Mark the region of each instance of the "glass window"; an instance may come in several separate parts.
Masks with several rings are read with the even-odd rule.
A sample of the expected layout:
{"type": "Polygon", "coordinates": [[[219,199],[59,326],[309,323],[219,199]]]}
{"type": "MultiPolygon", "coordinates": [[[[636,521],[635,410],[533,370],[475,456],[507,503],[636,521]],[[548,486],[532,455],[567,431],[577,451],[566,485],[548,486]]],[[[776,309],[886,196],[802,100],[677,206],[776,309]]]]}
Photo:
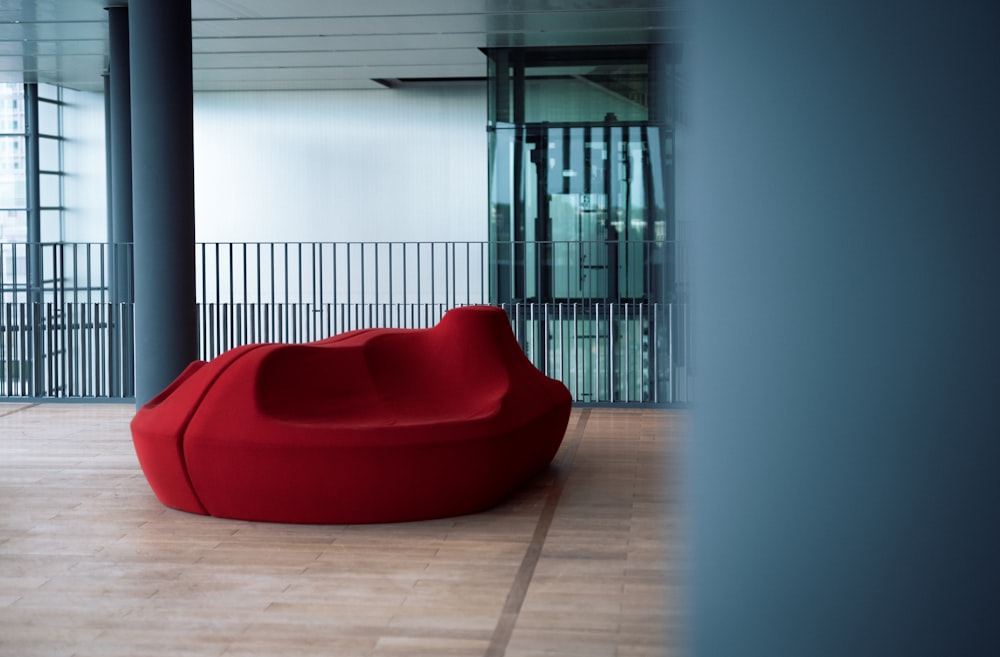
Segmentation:
{"type": "Polygon", "coordinates": [[[44,135],[57,136],[60,132],[60,105],[55,102],[40,100],[38,104],[39,124],[39,134],[44,135]]]}
{"type": "Polygon", "coordinates": [[[493,293],[500,301],[522,300],[589,303],[604,300],[636,302],[663,297],[669,281],[667,254],[670,246],[672,160],[664,157],[670,146],[669,130],[655,123],[649,109],[647,63],[639,60],[649,52],[634,49],[585,52],[559,51],[491,53],[493,122],[490,128],[490,236],[496,247],[493,293]]]}
{"type": "Polygon", "coordinates": [[[42,243],[50,243],[61,242],[63,237],[64,229],[61,211],[56,209],[47,210],[43,209],[40,214],[40,238],[42,243]]]}
{"type": "Polygon", "coordinates": [[[40,203],[42,208],[61,208],[62,202],[61,175],[56,173],[42,173],[40,176],[40,203]]]}
{"type": "MultiPolygon", "coordinates": [[[[0,136],[0,243],[6,243],[24,241],[26,234],[26,204],[23,136],[13,135],[0,136]]],[[[23,118],[23,105],[20,101],[23,95],[23,84],[1,83],[0,89],[0,125],[7,132],[18,132],[23,118]]]]}
{"type": "Polygon", "coordinates": [[[525,70],[525,122],[532,123],[547,121],[579,123],[586,122],[645,121],[648,116],[646,103],[647,85],[647,74],[645,64],[625,66],[618,66],[610,70],[600,66],[549,67],[535,67],[525,70]]]}
{"type": "Polygon", "coordinates": [[[0,244],[7,243],[22,242],[26,241],[26,212],[22,210],[1,209],[0,212],[0,244]]]}
{"type": "Polygon", "coordinates": [[[61,150],[61,144],[58,139],[50,137],[39,137],[39,168],[43,171],[59,171],[61,168],[61,162],[60,158],[61,150]]]}
{"type": "Polygon", "coordinates": [[[23,174],[13,176],[9,172],[23,168],[24,153],[22,147],[23,137],[5,136],[0,138],[0,207],[8,207],[14,204],[12,200],[15,196],[21,199],[20,204],[23,205],[23,189],[18,196],[17,187],[23,187],[23,174]]]}
{"type": "Polygon", "coordinates": [[[649,121],[652,98],[650,78],[650,49],[644,45],[600,48],[580,48],[496,49],[489,51],[490,124],[497,125],[508,123],[604,123],[649,121]]]}
{"type": "Polygon", "coordinates": [[[38,103],[39,122],[37,175],[39,173],[40,215],[26,213],[28,179],[27,140],[33,136],[24,133],[26,122],[25,84],[0,83],[0,126],[6,134],[0,135],[0,242],[25,242],[29,234],[29,221],[38,221],[40,233],[44,241],[57,241],[62,239],[64,222],[62,178],[62,110],[61,89],[51,85],[38,85],[39,98],[38,103]]]}

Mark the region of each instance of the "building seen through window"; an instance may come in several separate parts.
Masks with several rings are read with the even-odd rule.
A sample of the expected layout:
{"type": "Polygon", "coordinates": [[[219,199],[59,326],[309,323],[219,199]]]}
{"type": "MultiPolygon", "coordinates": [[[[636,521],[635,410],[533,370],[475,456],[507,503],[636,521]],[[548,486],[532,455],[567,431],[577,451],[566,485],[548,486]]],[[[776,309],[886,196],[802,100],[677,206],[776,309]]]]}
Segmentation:
{"type": "Polygon", "coordinates": [[[25,150],[23,84],[0,83],[0,243],[24,242],[27,237],[26,208],[25,150]]]}

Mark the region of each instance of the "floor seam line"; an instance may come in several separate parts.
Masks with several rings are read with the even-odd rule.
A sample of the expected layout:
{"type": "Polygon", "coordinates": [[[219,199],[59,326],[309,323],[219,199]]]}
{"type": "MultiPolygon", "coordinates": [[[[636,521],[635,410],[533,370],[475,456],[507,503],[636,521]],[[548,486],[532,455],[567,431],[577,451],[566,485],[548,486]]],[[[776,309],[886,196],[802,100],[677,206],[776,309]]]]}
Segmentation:
{"type": "Polygon", "coordinates": [[[26,405],[19,408],[13,409],[6,412],[0,413],[0,418],[6,417],[29,409],[36,407],[40,405],[39,403],[30,403],[26,405]]]}
{"type": "Polygon", "coordinates": [[[570,436],[569,447],[559,472],[546,497],[545,504],[539,515],[532,537],[507,596],[504,606],[486,651],[483,657],[501,657],[505,654],[530,584],[563,490],[585,430],[590,414],[590,409],[584,408],[581,412],[570,436]]]}

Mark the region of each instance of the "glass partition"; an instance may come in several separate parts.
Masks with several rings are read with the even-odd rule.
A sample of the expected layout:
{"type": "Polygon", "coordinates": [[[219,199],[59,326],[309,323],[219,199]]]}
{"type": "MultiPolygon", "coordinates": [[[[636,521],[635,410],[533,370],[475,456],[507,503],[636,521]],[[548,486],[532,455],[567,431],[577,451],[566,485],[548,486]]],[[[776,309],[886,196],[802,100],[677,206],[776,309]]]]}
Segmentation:
{"type": "Polygon", "coordinates": [[[665,75],[651,66],[660,61],[652,45],[605,48],[489,49],[489,153],[490,237],[495,246],[492,291],[496,301],[667,299],[672,293],[672,245],[674,238],[672,124],[664,109],[674,105],[665,75]],[[662,241],[662,249],[649,249],[650,241],[662,241]]]}
{"type": "Polygon", "coordinates": [[[668,73],[656,68],[661,60],[653,45],[606,48],[506,48],[489,50],[489,120],[490,300],[502,305],[573,309],[571,313],[545,312],[513,318],[520,342],[542,368],[559,368],[573,385],[577,400],[671,399],[670,384],[683,364],[672,352],[674,317],[657,319],[647,308],[665,307],[679,299],[676,267],[678,248],[675,238],[673,203],[673,128],[668,109],[675,106],[668,73]],[[611,387],[605,373],[640,371],[649,374],[633,387],[611,387]],[[560,358],[560,340],[600,355],[597,360],[560,358]],[[658,362],[643,361],[644,345],[652,345],[668,358],[658,362]],[[617,306],[625,314],[613,321],[601,313],[617,306]]]}

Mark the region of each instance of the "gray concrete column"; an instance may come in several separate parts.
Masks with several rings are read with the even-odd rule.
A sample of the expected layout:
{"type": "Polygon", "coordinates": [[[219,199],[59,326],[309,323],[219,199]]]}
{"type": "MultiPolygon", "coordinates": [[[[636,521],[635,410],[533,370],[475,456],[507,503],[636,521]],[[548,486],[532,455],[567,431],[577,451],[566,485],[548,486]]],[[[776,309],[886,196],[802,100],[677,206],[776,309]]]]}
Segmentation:
{"type": "Polygon", "coordinates": [[[109,64],[105,82],[109,222],[108,231],[110,280],[109,285],[109,299],[117,311],[114,315],[115,338],[109,343],[109,389],[123,396],[134,396],[134,325],[129,311],[134,300],[132,258],[133,225],[132,166],[128,12],[125,6],[108,7],[109,47],[109,64]]]}
{"type": "Polygon", "coordinates": [[[109,229],[109,241],[112,246],[113,280],[110,299],[115,303],[130,302],[132,295],[132,274],[127,251],[133,241],[132,145],[131,132],[128,8],[124,6],[108,7],[110,58],[108,82],[109,138],[110,149],[109,170],[111,197],[111,221],[109,229]]]}
{"type": "Polygon", "coordinates": [[[27,260],[29,301],[36,303],[42,300],[42,283],[43,279],[41,251],[39,246],[42,240],[41,231],[40,152],[38,94],[37,84],[24,84],[25,125],[25,162],[26,226],[27,240],[30,250],[27,260]]]}
{"type": "Polygon", "coordinates": [[[159,0],[132,0],[129,7],[131,107],[132,126],[133,220],[135,274],[135,351],[136,405],[141,406],[168,385],[197,355],[194,225],[193,107],[190,3],[163,2],[159,0]]]}
{"type": "MultiPolygon", "coordinates": [[[[33,326],[39,326],[42,308],[44,279],[41,225],[40,132],[39,128],[38,87],[36,83],[24,84],[25,126],[26,131],[25,158],[26,180],[25,178],[27,237],[27,290],[33,326]]],[[[31,381],[29,391],[34,395],[41,395],[43,391],[45,354],[42,331],[31,331],[31,381]]]]}

